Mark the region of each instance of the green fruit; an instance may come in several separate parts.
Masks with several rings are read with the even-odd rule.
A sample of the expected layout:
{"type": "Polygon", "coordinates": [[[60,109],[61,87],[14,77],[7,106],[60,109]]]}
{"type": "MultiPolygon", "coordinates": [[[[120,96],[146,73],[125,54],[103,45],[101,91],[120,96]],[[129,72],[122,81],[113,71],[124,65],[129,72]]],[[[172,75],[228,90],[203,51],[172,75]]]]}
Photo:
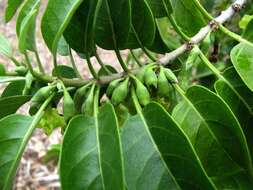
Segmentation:
{"type": "Polygon", "coordinates": [[[69,121],[69,119],[71,119],[75,114],[75,105],[73,100],[69,93],[64,85],[63,86],[64,95],[63,102],[63,112],[65,121],[69,121]]]}
{"type": "Polygon", "coordinates": [[[142,67],[139,71],[136,76],[141,82],[144,82],[145,80],[145,74],[147,69],[154,66],[154,64],[148,64],[150,65],[146,65],[142,67]]]}
{"type": "Polygon", "coordinates": [[[148,104],[150,101],[151,100],[150,95],[147,88],[138,80],[135,80],[136,86],[136,94],[138,98],[140,104],[144,106],[148,104]]]}
{"type": "Polygon", "coordinates": [[[34,80],[34,79],[33,75],[29,72],[26,74],[25,81],[25,86],[23,90],[23,95],[28,95],[30,92],[31,87],[34,80]]]}
{"type": "Polygon", "coordinates": [[[160,71],[158,78],[158,95],[162,97],[168,96],[170,92],[170,83],[169,83],[164,71],[164,68],[162,67],[161,66],[160,71]]]}
{"type": "Polygon", "coordinates": [[[122,77],[121,79],[117,79],[111,82],[108,87],[106,91],[107,98],[108,96],[110,98],[112,96],[113,92],[115,89],[119,84],[122,80],[122,77]]]}
{"type": "Polygon", "coordinates": [[[157,76],[155,72],[154,72],[152,67],[149,67],[148,69],[147,67],[144,77],[145,84],[149,87],[153,86],[153,87],[157,88],[157,81],[158,83],[157,78],[157,76]]]}
{"type": "Polygon", "coordinates": [[[56,88],[56,86],[45,86],[47,87],[43,87],[37,91],[31,100],[32,102],[37,103],[43,103],[53,92],[56,88]]]}
{"type": "Polygon", "coordinates": [[[178,80],[174,73],[169,69],[167,68],[165,68],[164,71],[167,78],[171,83],[178,83],[178,80]]]}
{"type": "Polygon", "coordinates": [[[88,94],[87,98],[83,104],[82,103],[82,107],[81,109],[83,114],[88,114],[86,115],[92,116],[94,111],[94,95],[95,85],[94,83],[88,94]]]}
{"type": "Polygon", "coordinates": [[[87,95],[87,93],[90,88],[90,84],[88,84],[82,87],[77,90],[74,96],[74,102],[76,111],[79,113],[81,112],[82,103],[83,103],[87,95]]]}
{"type": "Polygon", "coordinates": [[[119,84],[118,88],[117,86],[116,88],[113,92],[112,96],[112,100],[111,98],[113,104],[116,105],[117,105],[124,101],[126,98],[128,94],[129,88],[129,78],[126,79],[126,80],[119,84]]]}
{"type": "Polygon", "coordinates": [[[198,47],[194,47],[191,51],[187,59],[186,64],[187,67],[189,67],[185,69],[188,70],[188,68],[192,67],[193,63],[194,64],[198,57],[199,53],[199,48],[198,47]]]}
{"type": "Polygon", "coordinates": [[[15,72],[19,73],[18,74],[23,76],[27,73],[28,69],[26,67],[22,66],[18,66],[17,68],[16,66],[15,72]]]}

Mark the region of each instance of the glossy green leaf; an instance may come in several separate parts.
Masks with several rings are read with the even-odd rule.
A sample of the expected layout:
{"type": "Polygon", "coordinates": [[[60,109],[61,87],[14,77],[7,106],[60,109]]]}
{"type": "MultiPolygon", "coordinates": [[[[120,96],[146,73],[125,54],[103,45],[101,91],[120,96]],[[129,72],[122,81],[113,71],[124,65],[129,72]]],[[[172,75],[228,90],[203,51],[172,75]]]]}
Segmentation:
{"type": "Polygon", "coordinates": [[[12,57],[13,51],[10,43],[0,32],[0,54],[3,54],[5,56],[10,57],[8,58],[12,57]]]}
{"type": "Polygon", "coordinates": [[[12,183],[13,183],[17,168],[26,143],[28,137],[27,136],[31,129],[30,127],[32,122],[32,118],[30,117],[19,115],[12,115],[0,120],[0,150],[1,148],[0,157],[0,189],[4,190],[8,190],[11,189],[12,183]]]}
{"type": "Polygon", "coordinates": [[[226,70],[225,71],[223,75],[229,82],[233,87],[240,95],[245,102],[249,106],[252,111],[253,109],[253,92],[247,87],[238,74],[234,68],[235,67],[232,67],[226,70]]]}
{"type": "Polygon", "coordinates": [[[12,19],[20,5],[22,4],[23,0],[8,0],[6,9],[5,10],[5,21],[8,22],[12,19]]]}
{"type": "Polygon", "coordinates": [[[45,13],[44,13],[41,25],[41,29],[42,31],[43,37],[48,47],[54,55],[55,55],[57,51],[58,43],[62,35],[70,20],[82,2],[82,0],[49,0],[45,13]]]}
{"type": "Polygon", "coordinates": [[[37,9],[34,9],[24,18],[21,24],[20,32],[19,37],[19,49],[21,53],[25,53],[26,50],[36,51],[35,33],[36,18],[38,11],[37,9]]]}
{"type": "Polygon", "coordinates": [[[156,31],[155,38],[151,46],[147,46],[149,47],[147,48],[153,52],[161,54],[164,54],[170,51],[168,50],[170,49],[164,41],[163,36],[161,34],[161,30],[159,30],[157,21],[156,24],[156,31]]]}
{"type": "MultiPolygon", "coordinates": [[[[220,80],[215,83],[215,89],[217,93],[229,106],[237,118],[240,123],[246,137],[249,145],[252,146],[253,144],[253,130],[252,126],[253,120],[253,113],[251,108],[247,100],[253,98],[253,93],[247,97],[247,99],[244,98],[240,93],[232,84],[220,80]]],[[[247,91],[247,88],[237,75],[237,74],[232,67],[224,73],[225,77],[229,79],[229,78],[233,78],[233,81],[237,83],[237,87],[240,86],[241,90],[246,91],[247,91]]]]}
{"type": "Polygon", "coordinates": [[[172,4],[174,18],[176,19],[177,23],[187,35],[192,36],[196,34],[200,29],[201,28],[206,25],[207,22],[205,20],[203,16],[198,9],[191,0],[171,0],[171,4],[172,4]]]}
{"type": "Polygon", "coordinates": [[[56,76],[64,78],[73,79],[73,78],[77,78],[76,74],[73,68],[65,65],[60,65],[56,67],[55,67],[53,71],[53,75],[56,76]]]}
{"type": "Polygon", "coordinates": [[[179,126],[175,122],[171,117],[158,103],[152,103],[145,107],[143,112],[147,125],[158,148],[165,160],[172,173],[175,177],[182,189],[216,189],[214,185],[209,178],[206,173],[202,166],[196,153],[190,141],[179,126]]]}
{"type": "Polygon", "coordinates": [[[101,4],[101,0],[85,0],[79,7],[73,16],[68,26],[64,32],[64,36],[66,40],[69,44],[71,48],[75,50],[77,52],[86,55],[88,52],[91,57],[95,48],[94,35],[96,20],[95,18],[101,4]]]}
{"type": "Polygon", "coordinates": [[[194,147],[206,171],[210,177],[232,176],[242,170],[245,171],[251,175],[252,169],[251,159],[245,137],[239,123],[228,106],[224,102],[223,100],[209,90],[199,86],[193,86],[187,92],[184,101],[176,107],[173,112],[173,116],[187,135],[194,147]]]}
{"type": "Polygon", "coordinates": [[[78,116],[71,120],[65,134],[62,147],[60,166],[60,172],[62,189],[90,189],[107,190],[116,189],[118,190],[125,189],[122,158],[118,124],[114,110],[111,104],[107,103],[99,111],[98,117],[78,116]]]}
{"type": "MultiPolygon", "coordinates": [[[[18,36],[19,36],[22,23],[22,22],[29,13],[34,10],[38,10],[40,5],[40,0],[26,0],[23,4],[20,10],[16,20],[16,32],[18,36]]],[[[29,30],[29,35],[34,36],[35,24],[30,32],[29,30]]]]}
{"type": "Polygon", "coordinates": [[[213,178],[213,180],[217,187],[218,189],[241,190],[251,190],[253,185],[253,182],[251,177],[245,173],[243,172],[238,172],[240,173],[230,176],[226,176],[219,178],[213,178]]]}
{"type": "Polygon", "coordinates": [[[0,189],[4,190],[8,190],[12,189],[12,186],[17,169],[23,153],[28,142],[33,132],[43,115],[44,110],[47,105],[51,102],[52,96],[46,100],[38,112],[33,118],[25,116],[19,115],[11,115],[4,118],[0,121],[0,150],[1,148],[0,157],[0,189]]]}
{"type": "Polygon", "coordinates": [[[20,107],[31,99],[31,97],[29,96],[23,96],[19,95],[21,96],[13,96],[4,98],[0,98],[0,118],[2,118],[8,115],[15,113],[20,107]]]}
{"type": "Polygon", "coordinates": [[[238,44],[240,45],[235,46],[231,52],[231,60],[237,72],[240,76],[241,78],[248,87],[249,89],[253,91],[253,56],[252,51],[253,53],[253,47],[249,45],[242,43],[238,44]]]}
{"type": "Polygon", "coordinates": [[[79,53],[81,53],[86,54],[85,47],[85,42],[86,28],[88,17],[90,5],[89,1],[84,1],[79,7],[71,19],[63,34],[65,36],[64,37],[71,48],[72,49],[79,53]]]}
{"type": "Polygon", "coordinates": [[[59,39],[57,51],[61,56],[69,56],[69,46],[64,37],[65,36],[61,36],[60,41],[59,39]]]}
{"type": "Polygon", "coordinates": [[[96,17],[95,40],[97,44],[101,47],[105,49],[120,49],[124,48],[127,42],[131,26],[131,5],[130,0],[103,0],[101,4],[101,6],[98,13],[96,17]]]}
{"type": "Polygon", "coordinates": [[[143,189],[152,190],[176,189],[180,189],[180,188],[175,178],[172,174],[160,152],[152,137],[148,127],[143,116],[138,114],[134,116],[130,116],[123,126],[121,135],[122,141],[124,162],[125,166],[126,184],[128,189],[135,190],[143,189]]]}
{"type": "Polygon", "coordinates": [[[147,0],[147,2],[152,11],[153,14],[155,18],[158,18],[168,16],[168,14],[172,13],[172,6],[170,0],[147,0]]]}
{"type": "Polygon", "coordinates": [[[11,96],[15,96],[22,95],[24,87],[25,87],[25,81],[23,80],[19,81],[16,81],[12,82],[9,84],[7,86],[4,90],[1,95],[1,98],[9,97],[11,96]]]}
{"type": "Polygon", "coordinates": [[[146,0],[133,0],[131,1],[132,15],[132,24],[131,31],[129,35],[127,43],[127,47],[133,49],[138,48],[142,46],[151,46],[154,40],[156,31],[156,28],[153,15],[151,10],[149,6],[148,5],[146,0]]]}
{"type": "Polygon", "coordinates": [[[253,16],[251,16],[252,18],[250,22],[248,23],[246,28],[243,34],[243,37],[248,40],[252,42],[253,42],[253,16]]]}

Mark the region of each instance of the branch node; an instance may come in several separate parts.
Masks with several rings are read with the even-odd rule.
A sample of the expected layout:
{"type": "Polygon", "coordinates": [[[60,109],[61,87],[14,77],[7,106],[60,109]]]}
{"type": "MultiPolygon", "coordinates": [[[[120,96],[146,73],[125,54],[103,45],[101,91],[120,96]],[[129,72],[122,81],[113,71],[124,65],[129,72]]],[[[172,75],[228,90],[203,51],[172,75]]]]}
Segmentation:
{"type": "Polygon", "coordinates": [[[194,43],[192,42],[188,42],[187,41],[186,46],[187,51],[191,51],[193,49],[194,45],[194,43]]]}
{"type": "Polygon", "coordinates": [[[240,4],[236,3],[232,5],[233,10],[237,13],[241,11],[242,7],[240,4]]]}
{"type": "Polygon", "coordinates": [[[209,22],[209,25],[210,27],[213,31],[217,31],[219,28],[219,23],[215,20],[213,20],[209,22]]]}

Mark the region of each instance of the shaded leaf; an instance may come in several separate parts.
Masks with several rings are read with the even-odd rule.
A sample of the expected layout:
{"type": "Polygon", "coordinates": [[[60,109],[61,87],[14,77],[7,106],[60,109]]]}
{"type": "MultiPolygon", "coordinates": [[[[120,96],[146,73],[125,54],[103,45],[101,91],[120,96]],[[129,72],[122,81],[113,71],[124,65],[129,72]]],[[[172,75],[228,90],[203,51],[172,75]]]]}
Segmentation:
{"type": "Polygon", "coordinates": [[[98,45],[103,48],[108,50],[113,49],[120,49],[124,48],[127,42],[131,26],[131,7],[130,0],[103,0],[97,16],[96,17],[95,40],[98,45]]]}
{"type": "Polygon", "coordinates": [[[73,68],[65,65],[60,65],[56,67],[55,67],[53,71],[53,75],[56,76],[64,78],[73,79],[73,78],[77,78],[76,74],[73,68]]]}
{"type": "Polygon", "coordinates": [[[12,82],[9,84],[8,85],[4,90],[1,95],[1,98],[7,97],[14,96],[22,95],[24,87],[25,87],[25,80],[20,80],[22,81],[16,81],[12,82]]]}
{"type": "Polygon", "coordinates": [[[31,99],[31,97],[29,96],[10,96],[12,97],[1,98],[0,101],[0,118],[2,118],[8,115],[15,113],[20,107],[31,99]]]}

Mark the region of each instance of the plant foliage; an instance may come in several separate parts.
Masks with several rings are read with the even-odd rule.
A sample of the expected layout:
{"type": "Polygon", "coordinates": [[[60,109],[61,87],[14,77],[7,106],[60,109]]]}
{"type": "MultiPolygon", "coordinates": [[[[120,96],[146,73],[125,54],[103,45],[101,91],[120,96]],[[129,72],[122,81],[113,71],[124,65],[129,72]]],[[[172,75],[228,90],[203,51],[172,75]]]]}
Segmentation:
{"type": "Polygon", "coordinates": [[[217,189],[251,190],[253,186],[253,48],[253,9],[251,1],[237,0],[232,3],[228,1],[196,0],[49,0],[44,11],[40,6],[41,0],[9,0],[6,4],[5,17],[6,22],[12,20],[17,11],[16,26],[19,53],[24,57],[17,60],[10,42],[0,33],[0,53],[14,63],[16,69],[8,70],[4,64],[0,64],[0,83],[6,84],[0,98],[0,190],[12,189],[19,164],[25,148],[35,129],[40,127],[48,136],[59,126],[62,132],[62,144],[56,146],[44,157],[47,162],[52,158],[58,162],[59,174],[62,190],[92,189],[97,190],[126,190],[217,189]],[[36,39],[39,27],[46,45],[51,52],[53,69],[51,75],[45,68],[40,59],[36,39]],[[123,72],[104,62],[97,53],[98,48],[114,51],[117,57],[123,72]],[[76,66],[74,52],[87,63],[92,78],[85,78],[76,66]],[[61,65],[56,58],[61,55],[69,58],[70,65],[61,65]],[[24,104],[28,104],[29,116],[16,113],[24,104]],[[99,70],[95,69],[91,58],[96,59],[100,66],[99,70]],[[128,50],[127,58],[122,57],[121,50],[128,50]],[[212,16],[221,12],[220,16],[216,18],[212,16]]]}

